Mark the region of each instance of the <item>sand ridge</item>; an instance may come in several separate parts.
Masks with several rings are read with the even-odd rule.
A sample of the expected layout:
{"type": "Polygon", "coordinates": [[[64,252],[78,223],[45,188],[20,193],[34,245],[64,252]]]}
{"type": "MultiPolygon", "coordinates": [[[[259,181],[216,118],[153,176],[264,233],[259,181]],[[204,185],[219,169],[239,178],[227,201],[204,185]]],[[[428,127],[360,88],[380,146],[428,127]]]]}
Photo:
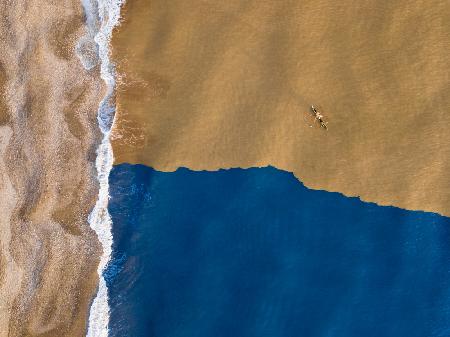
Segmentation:
{"type": "Polygon", "coordinates": [[[446,49],[450,42],[450,3],[436,0],[383,2],[368,0],[358,2],[321,0],[291,1],[161,1],[134,0],[126,3],[123,12],[123,23],[113,37],[114,58],[123,77],[117,93],[117,120],[113,144],[116,162],[142,163],[161,171],[171,171],[181,166],[196,170],[216,170],[220,168],[272,166],[292,172],[308,187],[339,192],[383,205],[393,205],[407,209],[431,211],[450,216],[450,132],[448,128],[450,121],[450,62],[446,49]],[[320,105],[330,128],[325,131],[314,125],[309,112],[310,104],[320,105]]]}
{"type": "Polygon", "coordinates": [[[98,190],[95,167],[95,149],[100,139],[96,118],[97,108],[104,91],[98,67],[86,72],[74,51],[76,43],[85,32],[84,19],[80,0],[43,1],[4,1],[0,3],[0,191],[2,197],[0,203],[2,218],[0,222],[1,243],[0,250],[0,336],[85,336],[89,306],[96,290],[98,280],[96,270],[101,249],[96,236],[89,226],[87,218],[95,202],[98,190]]]}

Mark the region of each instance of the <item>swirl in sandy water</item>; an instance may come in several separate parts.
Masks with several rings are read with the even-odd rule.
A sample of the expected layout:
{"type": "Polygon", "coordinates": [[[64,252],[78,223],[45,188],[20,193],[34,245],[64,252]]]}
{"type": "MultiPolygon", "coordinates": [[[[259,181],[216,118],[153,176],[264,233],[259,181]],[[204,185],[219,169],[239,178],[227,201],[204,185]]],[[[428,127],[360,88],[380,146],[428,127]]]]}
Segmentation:
{"type": "Polygon", "coordinates": [[[101,69],[101,76],[107,87],[107,92],[99,106],[97,119],[104,137],[97,151],[96,165],[100,187],[97,202],[89,218],[89,223],[96,233],[102,245],[103,251],[98,269],[99,279],[99,288],[90,310],[88,330],[87,336],[99,337],[108,335],[109,312],[107,286],[102,273],[110,260],[112,243],[111,224],[111,219],[107,209],[109,196],[109,188],[108,179],[113,163],[113,154],[110,142],[110,132],[114,119],[115,107],[112,99],[115,85],[115,74],[114,67],[109,58],[109,47],[112,30],[119,22],[122,0],[99,0],[95,1],[82,0],[85,9],[88,29],[88,34],[79,44],[77,50],[86,68],[92,68],[95,64],[95,60],[90,56],[98,52],[101,69]],[[97,14],[99,21],[99,28],[96,32],[96,19],[97,14]],[[98,50],[93,50],[93,46],[97,46],[98,50]]]}

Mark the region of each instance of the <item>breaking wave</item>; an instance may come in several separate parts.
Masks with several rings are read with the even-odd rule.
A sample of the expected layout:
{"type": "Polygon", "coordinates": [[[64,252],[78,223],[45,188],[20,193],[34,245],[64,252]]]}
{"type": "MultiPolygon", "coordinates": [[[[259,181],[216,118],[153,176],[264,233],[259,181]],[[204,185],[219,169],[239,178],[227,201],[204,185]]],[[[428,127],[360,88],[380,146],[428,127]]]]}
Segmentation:
{"type": "Polygon", "coordinates": [[[119,24],[120,10],[124,0],[81,0],[86,14],[86,21],[88,32],[79,42],[76,48],[76,52],[85,68],[90,70],[99,63],[101,76],[106,84],[106,93],[99,105],[97,118],[103,137],[102,141],[97,150],[96,166],[99,184],[99,193],[97,202],[88,219],[90,225],[96,233],[102,246],[103,251],[98,268],[99,280],[98,292],[90,308],[87,337],[108,337],[109,316],[108,293],[107,285],[103,273],[111,257],[112,245],[111,218],[108,212],[109,190],[108,178],[113,164],[113,153],[110,141],[110,133],[114,121],[115,111],[114,95],[115,85],[115,73],[114,66],[110,60],[110,40],[114,27],[119,24]]]}

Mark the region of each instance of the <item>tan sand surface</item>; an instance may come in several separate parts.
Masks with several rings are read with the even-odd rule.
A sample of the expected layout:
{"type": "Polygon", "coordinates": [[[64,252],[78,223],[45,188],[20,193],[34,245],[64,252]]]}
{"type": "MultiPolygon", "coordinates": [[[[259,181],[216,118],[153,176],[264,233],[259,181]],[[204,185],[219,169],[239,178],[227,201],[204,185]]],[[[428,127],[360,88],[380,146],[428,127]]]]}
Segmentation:
{"type": "Polygon", "coordinates": [[[432,211],[450,216],[450,59],[447,54],[450,43],[450,2],[438,0],[357,1],[343,0],[262,1],[164,0],[128,0],[123,11],[125,21],[113,37],[114,56],[123,79],[117,96],[118,114],[113,145],[116,162],[142,163],[163,171],[170,171],[182,166],[197,170],[271,165],[292,172],[308,187],[339,192],[383,205],[393,205],[408,209],[432,211]],[[311,103],[320,106],[330,129],[326,131],[314,124],[308,110],[311,103]]]}
{"type": "Polygon", "coordinates": [[[96,145],[100,139],[96,118],[97,107],[104,90],[98,67],[89,72],[84,69],[74,52],[76,42],[86,32],[80,0],[22,1],[0,1],[0,252],[0,336],[85,336],[89,306],[97,287],[97,268],[101,248],[94,233],[87,222],[87,217],[93,206],[98,192],[94,162],[96,145]]]}

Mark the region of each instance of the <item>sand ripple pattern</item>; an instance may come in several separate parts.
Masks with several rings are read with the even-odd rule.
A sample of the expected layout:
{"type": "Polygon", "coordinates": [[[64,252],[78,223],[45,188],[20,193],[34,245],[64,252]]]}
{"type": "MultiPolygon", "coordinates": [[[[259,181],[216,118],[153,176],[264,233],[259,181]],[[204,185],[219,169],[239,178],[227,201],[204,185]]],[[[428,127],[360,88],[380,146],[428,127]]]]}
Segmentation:
{"type": "Polygon", "coordinates": [[[86,70],[74,52],[80,37],[87,33],[82,7],[79,0],[9,0],[0,2],[0,236],[0,336],[85,336],[90,303],[96,292],[98,281],[97,267],[100,259],[101,247],[87,220],[98,196],[95,162],[95,150],[102,138],[96,119],[97,107],[103,96],[105,88],[94,53],[91,58],[93,67],[86,70]]]}

